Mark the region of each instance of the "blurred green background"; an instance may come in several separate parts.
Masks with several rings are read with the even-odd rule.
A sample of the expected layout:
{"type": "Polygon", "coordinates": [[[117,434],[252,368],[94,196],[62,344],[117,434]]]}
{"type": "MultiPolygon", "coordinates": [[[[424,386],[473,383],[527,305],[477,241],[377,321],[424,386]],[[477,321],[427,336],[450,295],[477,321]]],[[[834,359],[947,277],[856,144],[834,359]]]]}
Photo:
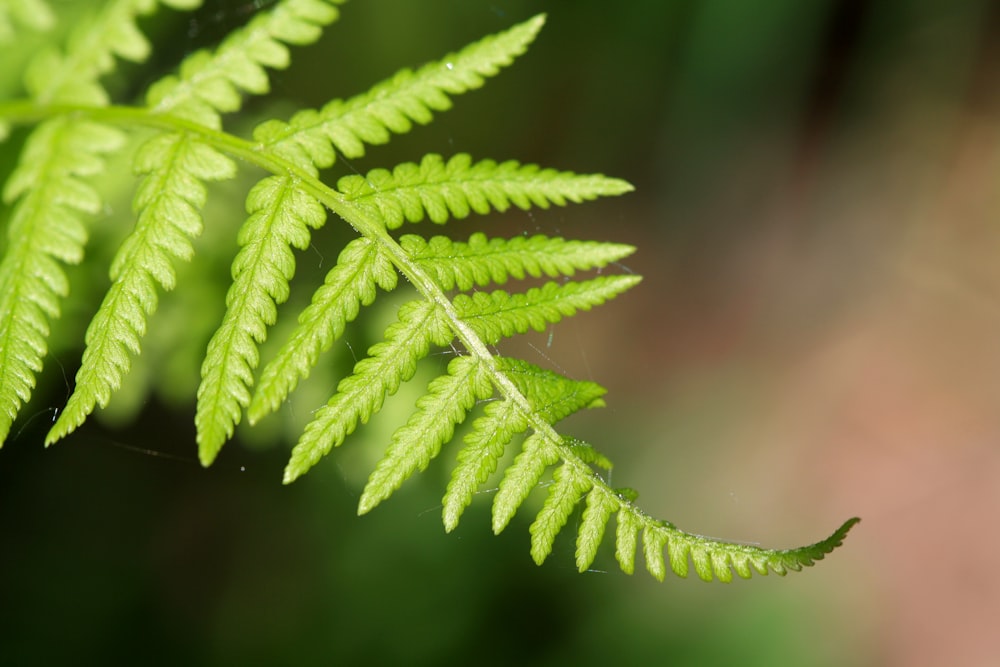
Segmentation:
{"type": "MultiPolygon", "coordinates": [[[[504,346],[503,350],[609,387],[608,408],[568,421],[567,430],[594,442],[616,462],[614,482],[639,489],[644,509],[692,531],[783,548],[819,540],[850,515],[864,517],[842,548],[809,572],[723,584],[622,574],[606,548],[588,574],[575,572],[571,528],[542,568],[530,562],[525,513],[497,538],[490,533],[488,490],[451,535],[441,530],[440,503],[454,446],[371,515],[355,517],[357,497],[384,444],[445,356],[436,356],[375,422],[290,488],[279,483],[292,432],[378,333],[390,310],[353,329],[284,413],[228,446],[208,471],[196,462],[190,396],[207,336],[220,311],[247,180],[214,188],[199,263],[184,270],[203,289],[164,296],[130,389],[101,419],[48,451],[40,446],[77,365],[79,337],[56,341],[38,392],[0,458],[0,664],[254,664],[905,665],[987,665],[1000,653],[992,619],[1000,618],[1000,575],[996,575],[1000,417],[1000,288],[997,179],[1000,165],[1000,10],[987,0],[629,1],[352,0],[321,44],[295,51],[292,69],[275,75],[274,99],[253,102],[230,128],[355,94],[404,66],[416,66],[544,10],[549,22],[527,56],[434,122],[333,170],[328,179],[437,152],[520,160],[626,178],[638,189],[627,197],[553,211],[515,212],[455,224],[496,234],[542,233],[634,243],[640,250],[620,268],[644,275],[641,287],[602,308],[504,346]],[[154,395],[146,389],[155,377],[167,386],[154,395]]],[[[157,23],[157,60],[112,83],[126,100],[194,49],[210,45],[257,10],[253,2],[219,0],[196,14],[157,23]]],[[[323,275],[347,233],[331,222],[300,257],[300,277],[323,275]]],[[[129,225],[127,191],[116,210],[122,224],[96,228],[91,257],[104,258],[129,225]]],[[[99,293],[106,268],[98,265],[76,268],[76,294],[99,293]]],[[[83,300],[67,307],[66,320],[83,327],[94,306],[83,300]]],[[[20,134],[0,149],[5,176],[20,134]]],[[[17,80],[6,60],[3,81],[17,80]]]]}

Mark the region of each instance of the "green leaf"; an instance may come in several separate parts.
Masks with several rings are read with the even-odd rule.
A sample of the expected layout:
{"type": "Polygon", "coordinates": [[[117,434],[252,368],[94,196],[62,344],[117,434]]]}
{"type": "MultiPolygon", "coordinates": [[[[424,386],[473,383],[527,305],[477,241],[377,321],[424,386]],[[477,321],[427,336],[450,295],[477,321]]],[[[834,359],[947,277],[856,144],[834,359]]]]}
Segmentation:
{"type": "Polygon", "coordinates": [[[428,240],[414,235],[404,235],[399,240],[400,246],[445,290],[457,289],[466,290],[491,284],[505,284],[509,278],[573,276],[579,270],[602,268],[633,253],[634,247],[621,244],[586,241],[574,241],[537,235],[532,237],[490,238],[481,233],[474,233],[466,243],[454,241],[444,236],[435,236],[428,240]]]}
{"type": "Polygon", "coordinates": [[[384,340],[368,350],[369,356],[356,364],[353,373],[338,384],[337,391],[324,407],[318,410],[295,446],[285,472],[284,483],[290,483],[307,471],[335,446],[339,446],[347,435],[354,431],[358,422],[365,423],[381,408],[386,397],[395,393],[400,384],[413,376],[418,360],[426,356],[431,345],[446,345],[453,336],[436,304],[423,301],[410,301],[401,306],[398,320],[387,328],[384,340]]]}
{"type": "Polygon", "coordinates": [[[158,301],[156,285],[168,291],[175,286],[174,259],[188,260],[195,254],[190,241],[202,232],[201,210],[208,195],[202,180],[218,180],[235,176],[236,164],[213,148],[188,136],[163,134],[148,140],[135,156],[135,172],[147,175],[137,190],[134,205],[139,214],[135,230],[121,245],[111,266],[112,284],[87,330],[85,349],[74,390],[64,410],[45,440],[51,444],[80,426],[97,405],[105,407],[131,366],[130,354],[139,355],[140,341],[146,331],[146,318],[156,310],[158,301]]]}
{"type": "Polygon", "coordinates": [[[506,469],[494,499],[492,512],[493,518],[492,526],[494,533],[499,534],[509,523],[518,509],[537,486],[547,467],[555,464],[559,459],[558,451],[546,442],[544,438],[537,433],[526,438],[521,451],[510,466],[506,469]]]}
{"type": "Polygon", "coordinates": [[[346,197],[376,211],[389,229],[394,229],[406,222],[421,222],[425,217],[441,225],[452,217],[463,219],[471,213],[485,214],[493,210],[504,212],[512,204],[524,210],[534,207],[547,208],[552,204],[562,206],[570,202],[578,203],[602,196],[620,195],[632,190],[632,186],[624,181],[599,175],[580,175],[509,161],[501,163],[485,160],[473,164],[468,154],[458,154],[445,162],[441,156],[429,153],[419,164],[403,163],[391,170],[374,169],[363,177],[357,175],[345,176],[338,181],[338,189],[346,197]]]}
{"type": "MultiPolygon", "coordinates": [[[[626,181],[523,164],[428,154],[419,161],[345,177],[332,189],[317,177],[340,153],[353,158],[449,108],[454,96],[478,87],[526,50],[545,20],[541,15],[414,71],[404,70],[359,96],[257,125],[251,141],[223,129],[222,115],[240,110],[244,96],[269,92],[269,70],[289,66],[291,45],[311,44],[338,15],[340,0],[282,0],[248,8],[254,15],[212,50],[197,51],[146,91],[143,108],[114,105],[102,81],[122,59],[143,63],[153,51],[139,21],[159,8],[156,0],[108,0],[74,17],[63,46],[18,40],[11,66],[23,71],[27,99],[0,102],[0,139],[17,123],[37,123],[4,187],[7,244],[0,262],[0,437],[5,437],[33,389],[49,346],[49,329],[70,289],[64,265],[82,261],[91,217],[111,208],[88,179],[106,174],[105,156],[123,147],[126,133],[154,133],[136,152],[136,227],[117,250],[110,267],[111,284],[85,335],[86,346],[74,391],[47,441],[66,435],[118,391],[137,354],[160,291],[174,288],[176,260],[191,260],[210,181],[234,176],[236,159],[266,173],[247,197],[248,218],[240,231],[222,323],[211,336],[202,364],[196,419],[200,461],[210,464],[247,409],[251,423],[278,407],[378,292],[409,284],[414,292],[390,325],[305,428],[285,470],[285,483],[295,480],[380,410],[433,347],[451,346],[460,355],[429,385],[406,422],[395,430],[362,495],[358,512],[367,512],[428,466],[478,403],[487,400],[459,450],[443,500],[444,528],[452,531],[475,494],[504,464],[507,445],[522,437],[518,454],[502,473],[492,509],[493,531],[502,531],[536,488],[548,486],[529,528],[532,558],[542,563],[583,498],[576,540],[576,566],[590,568],[615,515],[614,553],[623,571],[633,573],[640,532],[646,569],[660,581],[668,571],[719,580],[806,568],[840,545],[856,518],[816,545],[783,550],[728,543],[686,532],[639,510],[633,490],[612,488],[602,475],[613,463],[587,442],[557,432],[560,420],[584,408],[603,405],[604,388],[497,354],[493,346],[510,336],[547,327],[617,296],[639,282],[638,276],[602,274],[635,249],[627,245],[536,236],[505,239],[474,233],[466,240],[389,234],[407,222],[445,222],[512,208],[543,208],[629,192],[626,181]],[[295,249],[305,248],[330,209],[359,237],[348,243],[276,357],[266,366],[253,396],[259,349],[289,292],[296,265],[295,249]],[[520,292],[478,290],[543,275],[552,282],[520,292]],[[577,271],[601,271],[601,275],[578,280],[577,271]]],[[[0,0],[0,41],[16,26],[45,29],[53,24],[49,5],[39,0],[0,0]]],[[[209,261],[196,269],[206,276],[220,249],[208,247],[209,261]]],[[[198,0],[162,0],[181,10],[199,5],[198,0]]],[[[114,83],[132,97],[129,71],[114,83]]],[[[125,185],[124,179],[101,178],[111,191],[125,185]]]]}
{"type": "Polygon", "coordinates": [[[363,306],[368,306],[374,301],[377,287],[389,292],[397,286],[397,275],[393,266],[375,243],[364,237],[349,243],[341,253],[334,268],[328,273],[324,284],[314,293],[311,304],[299,316],[298,325],[284,345],[264,369],[248,413],[251,425],[277,408],[295,387],[299,379],[306,377],[317,362],[320,354],[331,346],[342,334],[347,323],[355,319],[363,306]]]}
{"type": "Polygon", "coordinates": [[[581,517],[576,546],[576,564],[580,572],[586,571],[594,561],[599,547],[603,539],[604,531],[612,515],[620,508],[620,503],[613,495],[604,492],[598,488],[594,488],[587,494],[586,505],[581,517]]]}
{"type": "Polygon", "coordinates": [[[494,344],[505,338],[532,330],[542,332],[550,325],[581,310],[587,310],[612,298],[632,287],[640,281],[639,276],[602,276],[591,280],[561,284],[550,282],[540,288],[533,288],[522,294],[510,294],[504,291],[456,295],[454,305],[460,316],[487,344],[494,344]]]}
{"type": "Polygon", "coordinates": [[[45,0],[0,0],[0,44],[14,40],[18,26],[38,31],[45,31],[51,29],[55,24],[56,20],[55,15],[45,0]]]}
{"type": "Polygon", "coordinates": [[[289,294],[288,282],[294,274],[295,262],[291,248],[306,249],[310,240],[309,227],[318,228],[324,223],[327,214],[317,200],[297,187],[297,182],[289,176],[273,176],[260,181],[247,196],[247,209],[250,215],[242,228],[238,240],[241,248],[232,266],[233,282],[226,299],[227,310],[221,325],[210,341],[202,369],[202,382],[198,391],[198,408],[196,418],[200,461],[209,466],[240,420],[242,409],[249,404],[254,371],[259,359],[257,345],[265,341],[268,326],[274,324],[277,314],[276,305],[284,302],[289,294]]]}
{"type": "Polygon", "coordinates": [[[584,408],[604,406],[601,397],[607,392],[604,388],[594,382],[573,380],[525,361],[511,358],[497,358],[497,366],[529,401],[533,410],[542,416],[548,424],[554,424],[564,418],[584,408]]]}
{"type": "MultiPolygon", "coordinates": [[[[659,581],[663,581],[666,573],[666,568],[664,560],[664,549],[668,541],[668,532],[657,530],[655,526],[647,525],[643,531],[643,553],[647,568],[651,575],[659,581]]],[[[720,580],[729,581],[732,575],[725,579],[720,575],[720,580]]],[[[729,573],[728,567],[724,572],[729,573]]]]}
{"type": "Polygon", "coordinates": [[[428,387],[428,392],[417,401],[417,408],[406,424],[394,433],[389,447],[371,475],[359,503],[359,514],[367,513],[397,489],[415,472],[425,470],[430,461],[439,453],[441,446],[453,437],[455,426],[463,422],[468,412],[478,400],[483,400],[492,395],[493,388],[478,361],[474,358],[462,356],[449,363],[448,373],[433,380],[428,387]]]}
{"type": "Polygon", "coordinates": [[[458,462],[454,469],[443,499],[443,519],[446,531],[450,532],[456,527],[463,512],[471,503],[475,493],[496,469],[507,445],[516,434],[528,429],[528,422],[518,406],[509,400],[504,400],[486,404],[485,415],[474,422],[473,429],[464,439],[465,446],[458,453],[458,462]]]}
{"type": "Polygon", "coordinates": [[[47,121],[33,131],[26,144],[18,166],[7,181],[3,194],[5,203],[17,202],[9,220],[6,253],[0,263],[0,444],[5,440],[22,404],[27,402],[35,385],[35,374],[41,370],[49,333],[49,320],[60,316],[60,300],[68,294],[69,286],[61,265],[80,262],[88,235],[83,215],[97,213],[103,205],[101,197],[83,178],[103,169],[103,155],[116,149],[123,143],[123,134],[102,124],[63,117],[47,121]]]}
{"type": "Polygon", "coordinates": [[[154,114],[172,113],[212,128],[221,127],[220,113],[235,112],[242,107],[242,93],[261,95],[268,93],[270,88],[266,67],[285,70],[291,61],[286,44],[303,45],[315,42],[321,35],[322,27],[334,22],[340,14],[336,6],[345,0],[284,0],[269,11],[256,14],[247,25],[232,32],[214,52],[198,51],[188,56],[182,64],[178,74],[165,77],[150,87],[145,101],[154,114]]]}
{"type": "Polygon", "coordinates": [[[629,510],[628,506],[623,506],[617,514],[616,539],[616,558],[622,571],[630,575],[634,573],[634,565],[637,542],[637,534],[641,525],[639,514],[629,510]]]}
{"type": "Polygon", "coordinates": [[[144,62],[152,49],[136,23],[140,16],[152,12],[156,7],[154,0],[111,0],[103,5],[97,14],[89,14],[77,22],[69,36],[65,53],[52,48],[41,51],[28,66],[25,76],[25,84],[33,99],[44,104],[67,103],[90,104],[99,106],[108,105],[108,94],[98,79],[115,68],[115,56],[134,62],[144,62]]]}
{"type": "MultiPolygon", "coordinates": [[[[461,515],[472,500],[474,494],[495,470],[506,446],[516,434],[523,432],[529,427],[528,416],[516,402],[505,400],[487,404],[484,416],[476,420],[472,431],[464,439],[465,445],[461,450],[443,501],[443,517],[446,529],[449,533],[456,526],[461,515]]],[[[596,383],[575,381],[521,360],[506,358],[496,358],[496,366],[528,400],[532,409],[544,417],[547,422],[553,423],[585,407],[594,407],[606,391],[596,383]]]]}
{"type": "Polygon", "coordinates": [[[452,104],[448,95],[457,95],[482,86],[486,77],[493,76],[524,52],[544,24],[544,16],[540,15],[501,33],[487,37],[439,61],[425,65],[415,72],[405,69],[362,94],[345,101],[335,99],[318,111],[308,110],[297,112],[288,123],[269,121],[261,124],[254,130],[254,139],[280,155],[304,168],[327,168],[334,163],[336,150],[351,159],[364,155],[365,144],[376,145],[387,143],[392,133],[407,133],[414,123],[427,124],[433,117],[433,112],[448,110],[452,104]]]}
{"type": "Polygon", "coordinates": [[[563,444],[569,448],[575,458],[589,465],[593,465],[609,471],[613,468],[613,464],[611,460],[596,450],[593,446],[588,443],[578,439],[569,437],[564,437],[563,444]]]}
{"type": "Polygon", "coordinates": [[[531,555],[535,562],[541,565],[550,553],[556,536],[565,524],[582,496],[591,488],[589,480],[575,473],[572,469],[563,465],[556,468],[553,474],[553,481],[544,504],[529,529],[531,536],[531,555]]]}

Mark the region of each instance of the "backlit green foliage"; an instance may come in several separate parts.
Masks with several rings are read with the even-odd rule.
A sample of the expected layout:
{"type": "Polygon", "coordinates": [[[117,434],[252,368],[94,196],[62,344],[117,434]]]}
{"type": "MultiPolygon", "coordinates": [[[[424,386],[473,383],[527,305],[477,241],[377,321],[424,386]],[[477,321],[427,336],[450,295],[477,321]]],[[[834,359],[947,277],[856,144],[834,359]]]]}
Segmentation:
{"type": "MultiPolygon", "coordinates": [[[[540,15],[415,70],[404,70],[360,95],[258,124],[249,140],[224,130],[225,115],[240,111],[246,96],[269,92],[268,70],[290,66],[290,46],[313,43],[339,15],[340,0],[282,0],[230,34],[216,49],[191,53],[174,73],[152,84],[139,107],[116,103],[101,81],[123,59],[142,63],[152,51],[136,20],[159,9],[154,0],[112,0],[74,25],[63,45],[32,54],[21,97],[0,101],[0,130],[23,124],[32,128],[2,194],[9,209],[0,270],[0,441],[4,440],[33,389],[70,287],[64,266],[82,262],[91,226],[101,224],[106,201],[92,178],[107,171],[107,156],[132,151],[134,227],[119,245],[109,268],[110,285],[85,334],[85,348],[72,395],[47,437],[48,444],[67,436],[118,391],[139,352],[161,290],[180,289],[177,263],[197,260],[194,242],[202,234],[208,182],[234,178],[243,163],[266,173],[246,194],[246,219],[238,233],[224,313],[204,353],[195,419],[199,457],[210,466],[245,414],[252,425],[277,409],[379,292],[406,292],[394,320],[315,413],[293,449],[283,479],[292,483],[372,418],[433,350],[450,349],[457,353],[445,372],[431,380],[406,422],[398,426],[361,495],[359,513],[369,512],[436,457],[466,419],[471,419],[443,498],[443,525],[452,531],[480,488],[503,466],[510,448],[520,449],[503,473],[493,504],[493,530],[503,531],[533,490],[547,480],[547,494],[530,527],[530,554],[539,564],[552,552],[554,539],[577,513],[576,565],[589,568],[614,517],[616,555],[623,571],[632,573],[640,540],[647,569],[659,580],[667,571],[723,580],[809,566],[841,543],[853,519],[821,543],[796,549],[771,550],[694,536],[639,510],[632,490],[612,488],[603,477],[612,463],[591,445],[555,430],[562,418],[603,403],[604,388],[495,353],[493,346],[511,336],[548,327],[616,297],[640,282],[634,274],[577,275],[611,267],[635,250],[627,245],[541,236],[519,237],[390,235],[390,231],[425,219],[440,225],[475,214],[575,203],[629,192],[629,183],[600,175],[582,175],[517,163],[428,154],[420,161],[341,178],[333,188],[320,178],[340,154],[353,158],[451,107],[453,97],[481,86],[526,50],[545,22],[540,15]],[[305,249],[328,219],[351,226],[357,237],[348,242],[278,351],[259,370],[260,352],[297,271],[295,249],[305,249]],[[508,283],[537,278],[531,288],[507,289],[508,283]]],[[[19,27],[47,30],[58,20],[42,0],[1,0],[0,48],[17,48],[19,27]]],[[[163,4],[185,11],[199,4],[193,0],[172,0],[163,4]]]]}

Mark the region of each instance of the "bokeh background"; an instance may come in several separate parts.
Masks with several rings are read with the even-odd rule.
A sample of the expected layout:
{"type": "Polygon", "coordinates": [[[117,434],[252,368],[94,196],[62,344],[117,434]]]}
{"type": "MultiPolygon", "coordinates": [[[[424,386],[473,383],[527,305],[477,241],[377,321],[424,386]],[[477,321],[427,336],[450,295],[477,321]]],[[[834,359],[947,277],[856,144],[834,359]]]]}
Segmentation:
{"type": "MultiPolygon", "coordinates": [[[[246,180],[215,188],[199,263],[184,270],[199,289],[164,297],[131,388],[97,421],[48,451],[40,445],[77,365],[79,337],[55,341],[38,394],[0,455],[0,661],[4,664],[517,664],[986,666],[998,661],[1000,465],[1000,90],[1000,7],[987,0],[631,0],[627,2],[512,0],[352,0],[322,43],[296,52],[297,65],[275,77],[276,100],[255,101],[230,127],[243,129],[262,117],[356,93],[404,66],[415,66],[544,10],[549,22],[527,56],[436,121],[333,171],[329,178],[439,152],[528,161],[625,178],[637,187],[626,197],[554,211],[513,212],[467,223],[497,234],[541,233],[633,243],[640,249],[618,268],[645,276],[639,288],[602,308],[509,344],[503,350],[609,387],[608,408],[573,418],[566,430],[587,437],[615,460],[614,482],[640,489],[642,507],[691,531],[780,548],[814,542],[852,515],[863,517],[842,548],[807,572],[722,584],[621,574],[606,548],[590,573],[575,572],[571,529],[543,568],[530,562],[526,515],[497,538],[489,532],[487,490],[451,535],[440,529],[440,501],[454,447],[371,515],[355,517],[358,494],[385,441],[423,387],[420,377],[389,404],[383,416],[295,485],[280,486],[288,434],[376,335],[391,310],[352,330],[297,403],[255,434],[243,432],[210,470],[196,463],[189,391],[212,319],[191,314],[219,310],[246,180]],[[149,394],[153,377],[166,386],[149,394]]],[[[150,25],[161,45],[154,62],[110,83],[125,100],[196,48],[212,44],[262,4],[218,0],[196,14],[150,25]]],[[[302,276],[327,271],[346,233],[332,223],[299,258],[302,276]]],[[[94,226],[96,259],[127,229],[127,195],[116,226],[94,226]]],[[[99,293],[105,268],[78,268],[76,294],[99,293]]],[[[83,301],[67,308],[66,321],[84,325],[94,306],[83,301]]],[[[5,175],[21,134],[0,149],[5,175]]],[[[425,379],[448,360],[441,354],[426,364],[425,379]]]]}

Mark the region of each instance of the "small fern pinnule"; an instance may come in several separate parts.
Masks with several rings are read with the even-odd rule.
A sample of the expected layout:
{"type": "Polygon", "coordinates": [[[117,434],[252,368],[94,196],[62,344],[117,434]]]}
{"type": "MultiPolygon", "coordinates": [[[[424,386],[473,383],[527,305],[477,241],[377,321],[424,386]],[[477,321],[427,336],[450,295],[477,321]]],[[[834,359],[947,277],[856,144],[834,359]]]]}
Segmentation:
{"type": "MultiPolygon", "coordinates": [[[[636,505],[636,492],[608,484],[611,461],[587,442],[562,432],[565,417],[604,404],[605,388],[496,352],[505,339],[550,327],[623,295],[642,280],[617,264],[636,250],[625,244],[536,235],[507,238],[460,220],[511,210],[563,206],[631,192],[629,182],[599,174],[581,174],[521,163],[428,153],[419,160],[326,180],[340,154],[353,159],[447,110],[457,96],[478,88],[525,52],[546,21],[541,14],[416,69],[405,69],[358,95],[256,124],[249,140],[226,130],[226,116],[243,109],[245,96],[269,93],[269,70],[289,67],[292,46],[311,44],[339,17],[342,0],[278,0],[233,31],[214,49],[193,52],[171,73],[148,87],[139,106],[116,104],[101,81],[121,59],[144,63],[152,50],[137,21],[158,9],[158,0],[109,0],[68,31],[65,49],[47,48],[32,56],[24,76],[24,100],[0,100],[0,141],[14,124],[35,124],[2,193],[10,209],[0,269],[0,443],[30,396],[48,350],[48,336],[71,289],[64,266],[83,261],[89,226],[106,210],[105,194],[89,180],[107,171],[107,156],[132,150],[135,225],[113,253],[108,287],[84,335],[85,346],[72,394],[46,438],[46,445],[67,436],[119,391],[141,347],[161,291],[188,289],[176,271],[180,262],[199,261],[195,254],[211,183],[234,178],[247,165],[264,173],[247,190],[221,321],[209,338],[201,366],[194,417],[199,460],[211,466],[245,415],[251,426],[282,407],[303,379],[323,363],[322,356],[384,291],[401,295],[395,319],[345,376],[299,435],[284,472],[285,484],[299,478],[381,412],[385,404],[437,350],[455,356],[427,384],[404,423],[396,425],[359,498],[358,513],[370,512],[443,454],[467,419],[469,426],[456,445],[441,508],[445,531],[453,531],[484,485],[498,479],[491,510],[493,532],[503,531],[541,486],[547,488],[529,527],[531,557],[540,565],[552,552],[556,538],[569,525],[576,524],[576,567],[591,568],[613,519],[614,554],[623,572],[633,573],[640,545],[647,571],[662,581],[667,571],[723,581],[808,567],[838,546],[858,519],[850,519],[825,540],[797,549],[773,550],[701,537],[649,516],[636,505]],[[261,347],[296,285],[297,254],[314,243],[313,232],[333,220],[356,234],[344,247],[275,353],[260,369],[261,347]],[[460,237],[452,229],[474,227],[460,237]]],[[[47,30],[58,15],[42,0],[0,0],[0,48],[14,25],[47,30]]],[[[160,0],[176,10],[192,9],[200,0],[160,0]]]]}

